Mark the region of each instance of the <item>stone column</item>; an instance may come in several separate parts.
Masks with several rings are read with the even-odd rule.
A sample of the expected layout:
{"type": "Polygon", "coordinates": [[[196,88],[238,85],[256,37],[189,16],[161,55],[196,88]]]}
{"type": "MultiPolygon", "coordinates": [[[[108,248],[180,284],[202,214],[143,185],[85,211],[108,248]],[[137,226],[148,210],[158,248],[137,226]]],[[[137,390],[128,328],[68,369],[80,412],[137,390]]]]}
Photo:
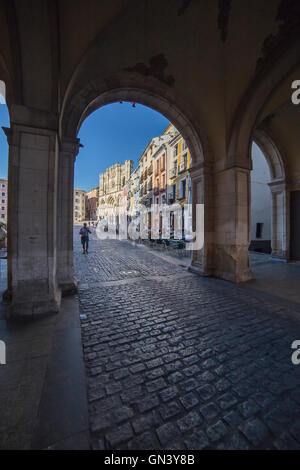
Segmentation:
{"type": "Polygon", "coordinates": [[[254,278],[250,268],[248,249],[250,242],[250,170],[238,167],[233,167],[216,173],[214,192],[215,196],[214,213],[215,234],[214,265],[214,275],[235,282],[243,282],[254,278]]]}
{"type": "Polygon", "coordinates": [[[206,276],[210,276],[213,272],[213,239],[214,235],[213,230],[213,225],[214,213],[212,203],[212,176],[211,169],[203,164],[190,168],[190,175],[192,182],[192,194],[193,216],[193,231],[196,232],[196,204],[204,204],[204,244],[202,249],[192,251],[191,265],[188,270],[206,276]]]}
{"type": "Polygon", "coordinates": [[[271,190],[272,202],[272,238],[271,242],[272,248],[272,257],[277,258],[283,259],[287,259],[288,255],[287,242],[287,207],[286,186],[285,181],[274,181],[268,184],[271,190]]]}
{"type": "Polygon", "coordinates": [[[58,152],[57,131],[13,123],[10,129],[4,129],[8,138],[9,147],[8,196],[8,288],[12,299],[8,311],[8,315],[17,317],[32,316],[58,311],[60,307],[61,293],[58,287],[56,275],[57,261],[56,219],[57,201],[57,176],[58,152]]]}
{"type": "Polygon", "coordinates": [[[74,168],[75,160],[79,150],[80,143],[79,139],[63,138],[60,145],[59,160],[59,169],[58,180],[59,184],[58,193],[58,280],[59,285],[64,295],[71,294],[77,291],[77,282],[74,276],[73,251],[73,208],[74,186],[74,168]]]}

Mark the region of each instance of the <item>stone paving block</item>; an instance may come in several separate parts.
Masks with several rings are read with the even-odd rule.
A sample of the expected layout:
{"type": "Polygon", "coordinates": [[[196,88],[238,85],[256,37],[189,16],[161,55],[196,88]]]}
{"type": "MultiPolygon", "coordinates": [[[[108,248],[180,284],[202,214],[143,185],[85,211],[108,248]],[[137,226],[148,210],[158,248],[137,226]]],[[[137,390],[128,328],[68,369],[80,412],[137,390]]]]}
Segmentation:
{"type": "Polygon", "coordinates": [[[128,444],[128,449],[131,450],[157,450],[159,447],[159,442],[157,437],[155,433],[153,432],[147,431],[132,439],[128,444]]]}
{"type": "Polygon", "coordinates": [[[182,404],[186,410],[189,410],[199,404],[199,401],[195,393],[191,392],[185,395],[180,397],[180,400],[182,404]]]}
{"type": "Polygon", "coordinates": [[[214,403],[208,403],[207,405],[201,406],[199,410],[201,414],[205,419],[206,421],[210,421],[215,419],[220,413],[220,410],[218,406],[214,403]]]}
{"type": "Polygon", "coordinates": [[[134,416],[134,412],[133,409],[127,406],[119,406],[119,407],[111,411],[111,415],[113,418],[114,422],[115,422],[118,424],[128,420],[134,416]]]}
{"type": "Polygon", "coordinates": [[[238,411],[234,410],[233,410],[224,415],[224,421],[232,427],[235,428],[237,428],[240,423],[243,422],[243,418],[238,411]]]}
{"type": "Polygon", "coordinates": [[[106,434],[105,438],[108,444],[109,448],[117,448],[115,447],[129,440],[133,437],[133,433],[130,423],[125,424],[115,428],[114,430],[106,434]]]}
{"type": "Polygon", "coordinates": [[[209,438],[212,442],[218,441],[221,438],[225,436],[227,432],[227,428],[225,424],[220,420],[218,422],[211,426],[207,428],[206,433],[209,438]]]}
{"type": "Polygon", "coordinates": [[[238,405],[238,409],[243,417],[245,418],[249,418],[249,417],[254,415],[261,409],[253,399],[250,399],[238,405]]]}
{"type": "Polygon", "coordinates": [[[260,445],[268,436],[268,430],[266,426],[260,419],[256,418],[252,418],[247,421],[243,423],[239,426],[239,430],[243,433],[250,443],[256,446],[260,445]]]}
{"type": "Polygon", "coordinates": [[[212,398],[215,395],[216,391],[215,387],[213,385],[207,384],[208,385],[204,385],[196,389],[200,397],[204,400],[208,400],[212,398]]]}
{"type": "Polygon", "coordinates": [[[237,400],[236,398],[233,394],[229,393],[226,393],[217,399],[217,402],[222,409],[225,410],[226,410],[237,404],[237,400]]]}
{"type": "Polygon", "coordinates": [[[199,382],[195,379],[191,378],[190,379],[182,381],[180,384],[181,389],[185,391],[186,392],[188,392],[194,389],[199,386],[199,382]]]}
{"type": "Polygon", "coordinates": [[[172,384],[177,384],[175,383],[179,382],[184,379],[184,375],[182,373],[178,372],[173,372],[175,373],[171,373],[167,378],[168,382],[172,384]]]}
{"type": "Polygon", "coordinates": [[[228,450],[250,450],[251,448],[250,444],[246,440],[239,432],[236,432],[231,435],[227,443],[226,448],[228,450]]]}
{"type": "Polygon", "coordinates": [[[151,428],[156,427],[160,424],[161,421],[156,411],[152,411],[152,412],[145,414],[144,414],[138,418],[135,419],[132,423],[133,428],[136,433],[142,433],[142,432],[151,428]]]}
{"type": "Polygon", "coordinates": [[[199,430],[188,437],[185,438],[184,441],[186,445],[188,450],[201,450],[205,449],[209,445],[209,441],[206,436],[205,433],[199,430]]]}
{"type": "Polygon", "coordinates": [[[179,391],[177,387],[173,385],[165,389],[159,393],[159,395],[162,401],[165,402],[169,401],[179,395],[179,391]]]}
{"type": "Polygon", "coordinates": [[[163,419],[163,420],[167,420],[176,416],[182,412],[182,408],[181,407],[177,402],[173,401],[166,404],[162,405],[159,407],[159,411],[163,419]]]}
{"type": "Polygon", "coordinates": [[[158,406],[160,402],[158,396],[154,394],[153,395],[149,395],[148,393],[146,401],[145,399],[140,399],[136,401],[136,403],[141,414],[152,409],[158,406]]]}
{"type": "Polygon", "coordinates": [[[179,430],[175,424],[173,423],[166,423],[157,429],[157,434],[160,442],[163,447],[163,448],[167,449],[171,448],[168,446],[172,445],[172,443],[176,442],[176,440],[181,438],[179,430]]]}
{"type": "Polygon", "coordinates": [[[159,378],[157,379],[147,383],[146,386],[149,393],[156,392],[162,389],[167,387],[167,385],[164,379],[163,378],[159,378]]]}
{"type": "Polygon", "coordinates": [[[145,376],[145,379],[150,381],[162,376],[166,374],[165,373],[164,371],[160,366],[159,368],[153,369],[145,373],[144,378],[145,376]]]}
{"type": "Polygon", "coordinates": [[[185,415],[184,417],[177,421],[177,424],[181,432],[184,433],[191,430],[201,424],[203,421],[201,417],[197,411],[192,411],[185,415]]]}
{"type": "Polygon", "coordinates": [[[121,398],[124,403],[131,403],[135,402],[137,398],[141,397],[144,393],[141,386],[137,386],[130,389],[126,390],[121,393],[121,398]]]}

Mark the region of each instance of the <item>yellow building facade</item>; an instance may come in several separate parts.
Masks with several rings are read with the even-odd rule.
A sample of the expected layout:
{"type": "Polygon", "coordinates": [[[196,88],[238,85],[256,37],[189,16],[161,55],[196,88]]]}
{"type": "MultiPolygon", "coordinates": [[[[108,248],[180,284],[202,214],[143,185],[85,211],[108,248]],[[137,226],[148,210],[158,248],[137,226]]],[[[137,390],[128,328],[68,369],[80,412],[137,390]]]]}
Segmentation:
{"type": "Polygon", "coordinates": [[[169,190],[168,203],[173,203],[177,202],[183,205],[189,203],[190,181],[189,170],[192,164],[191,155],[185,141],[179,132],[169,143],[170,149],[171,149],[169,161],[169,190]]]}

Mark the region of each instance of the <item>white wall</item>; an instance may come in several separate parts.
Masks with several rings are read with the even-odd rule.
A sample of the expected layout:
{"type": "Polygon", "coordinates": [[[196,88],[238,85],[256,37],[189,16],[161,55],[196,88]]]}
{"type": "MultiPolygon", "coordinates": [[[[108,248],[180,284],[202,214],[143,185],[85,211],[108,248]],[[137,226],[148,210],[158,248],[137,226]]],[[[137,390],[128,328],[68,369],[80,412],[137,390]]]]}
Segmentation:
{"type": "Polygon", "coordinates": [[[263,228],[262,237],[258,240],[271,240],[271,192],[268,184],[270,181],[270,174],[268,165],[264,156],[259,147],[253,142],[252,151],[252,159],[253,169],[251,172],[251,240],[256,240],[256,223],[263,223],[263,228]]]}

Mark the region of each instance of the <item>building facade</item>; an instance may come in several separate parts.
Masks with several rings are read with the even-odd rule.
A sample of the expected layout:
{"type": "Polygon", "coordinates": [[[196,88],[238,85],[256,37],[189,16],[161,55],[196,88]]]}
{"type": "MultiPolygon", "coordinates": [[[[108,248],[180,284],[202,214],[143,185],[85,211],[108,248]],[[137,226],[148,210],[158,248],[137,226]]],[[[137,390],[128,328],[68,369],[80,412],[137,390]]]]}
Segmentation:
{"type": "Polygon", "coordinates": [[[96,187],[87,192],[86,193],[86,214],[85,216],[87,221],[96,221],[97,219],[97,213],[99,202],[99,187],[96,187]]]}
{"type": "Polygon", "coordinates": [[[101,173],[99,176],[99,202],[97,214],[97,218],[101,219],[108,216],[112,207],[116,209],[120,206],[123,195],[123,189],[126,183],[130,181],[133,165],[133,160],[126,160],[123,164],[117,163],[106,169],[105,173],[101,173]]]}
{"type": "Polygon", "coordinates": [[[84,221],[86,218],[86,191],[76,188],[74,188],[74,208],[73,212],[74,214],[73,219],[74,223],[78,223],[84,221]]]}
{"type": "Polygon", "coordinates": [[[191,155],[185,141],[179,132],[169,143],[170,147],[169,170],[168,200],[169,204],[176,202],[179,202],[183,206],[189,202],[190,190],[189,178],[190,180],[189,172],[191,165],[191,155]]]}
{"type": "Polygon", "coordinates": [[[0,179],[0,192],[1,196],[0,215],[0,222],[7,223],[7,207],[8,187],[8,179],[0,179]]]}

